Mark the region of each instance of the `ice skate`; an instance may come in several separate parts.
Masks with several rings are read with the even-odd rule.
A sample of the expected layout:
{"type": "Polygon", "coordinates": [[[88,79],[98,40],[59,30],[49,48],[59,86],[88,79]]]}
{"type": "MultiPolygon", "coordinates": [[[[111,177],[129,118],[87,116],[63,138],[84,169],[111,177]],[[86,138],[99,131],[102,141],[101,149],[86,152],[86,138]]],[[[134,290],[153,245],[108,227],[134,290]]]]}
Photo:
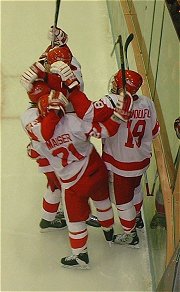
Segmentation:
{"type": "Polygon", "coordinates": [[[64,212],[61,210],[59,211],[58,211],[55,217],[55,218],[63,220],[65,220],[64,212]]]}
{"type": "Polygon", "coordinates": [[[66,222],[65,220],[61,220],[61,219],[56,218],[52,221],[48,221],[44,219],[41,219],[39,226],[40,226],[40,232],[47,232],[52,231],[65,229],[67,226],[66,222]]]}
{"type": "Polygon", "coordinates": [[[78,255],[73,255],[66,257],[62,258],[61,261],[61,265],[65,268],[82,269],[89,269],[89,259],[87,251],[85,252],[83,252],[78,255]]]}
{"type": "Polygon", "coordinates": [[[93,215],[90,216],[90,217],[86,222],[87,225],[94,227],[101,227],[100,223],[99,222],[97,217],[93,215]]]}
{"type": "Polygon", "coordinates": [[[112,228],[110,229],[103,229],[103,231],[105,238],[109,245],[111,248],[111,246],[113,239],[114,233],[114,229],[112,228]]]}
{"type": "Polygon", "coordinates": [[[145,228],[144,227],[144,223],[141,215],[141,211],[136,217],[136,228],[141,229],[145,228]]]}
{"type": "Polygon", "coordinates": [[[137,232],[135,230],[130,233],[126,233],[114,235],[113,240],[114,243],[117,244],[124,246],[128,246],[134,248],[139,248],[139,239],[137,235],[137,232]]]}

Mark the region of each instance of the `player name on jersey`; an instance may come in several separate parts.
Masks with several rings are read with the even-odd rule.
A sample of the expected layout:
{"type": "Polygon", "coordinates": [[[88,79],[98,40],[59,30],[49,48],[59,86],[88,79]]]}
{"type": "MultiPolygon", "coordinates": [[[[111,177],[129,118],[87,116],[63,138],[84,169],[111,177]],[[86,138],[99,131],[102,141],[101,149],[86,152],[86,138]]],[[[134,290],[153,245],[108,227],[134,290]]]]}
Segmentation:
{"type": "Polygon", "coordinates": [[[146,108],[144,109],[138,109],[132,110],[132,118],[149,118],[151,117],[150,110],[146,108]]]}
{"type": "Polygon", "coordinates": [[[50,149],[51,149],[60,145],[64,143],[67,143],[72,141],[72,140],[69,134],[64,134],[59,136],[58,136],[51,139],[47,141],[46,140],[46,144],[49,150],[50,149]]]}

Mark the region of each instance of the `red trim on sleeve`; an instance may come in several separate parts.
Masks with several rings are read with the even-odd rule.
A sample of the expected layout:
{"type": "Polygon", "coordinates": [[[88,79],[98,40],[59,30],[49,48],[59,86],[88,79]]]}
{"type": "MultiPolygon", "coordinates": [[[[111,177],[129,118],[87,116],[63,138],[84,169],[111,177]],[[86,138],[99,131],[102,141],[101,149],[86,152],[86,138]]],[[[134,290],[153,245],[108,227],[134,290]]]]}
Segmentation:
{"type": "Polygon", "coordinates": [[[153,130],[152,129],[152,133],[153,137],[157,135],[158,134],[160,130],[160,126],[158,121],[157,121],[153,130]]]}
{"type": "Polygon", "coordinates": [[[70,94],[68,98],[71,102],[78,117],[82,119],[90,106],[92,102],[89,100],[88,99],[86,95],[82,92],[77,89],[74,89],[70,94]]]}
{"type": "Polygon", "coordinates": [[[119,128],[120,124],[114,121],[110,118],[111,119],[106,120],[108,121],[103,122],[103,124],[106,128],[109,134],[109,136],[114,136],[117,132],[119,128]]]}
{"type": "Polygon", "coordinates": [[[97,122],[103,122],[110,118],[112,115],[114,111],[114,109],[110,108],[108,108],[106,104],[103,103],[103,101],[100,101],[104,104],[102,108],[96,108],[94,105],[94,118],[93,120],[97,122]]]}
{"type": "Polygon", "coordinates": [[[55,111],[51,111],[42,119],[41,126],[41,133],[45,141],[47,141],[53,136],[56,125],[57,125],[61,118],[60,117],[56,115],[55,111]]]}

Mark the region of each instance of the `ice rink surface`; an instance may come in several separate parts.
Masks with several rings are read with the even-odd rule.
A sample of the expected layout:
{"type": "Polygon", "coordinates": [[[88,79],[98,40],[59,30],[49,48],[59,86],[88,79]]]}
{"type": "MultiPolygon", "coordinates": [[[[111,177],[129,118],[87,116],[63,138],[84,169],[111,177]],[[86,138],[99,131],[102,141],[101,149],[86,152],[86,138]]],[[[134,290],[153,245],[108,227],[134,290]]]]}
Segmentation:
{"type": "MultiPolygon", "coordinates": [[[[132,249],[115,245],[110,248],[105,241],[101,229],[88,227],[89,235],[89,253],[91,270],[75,270],[65,269],[60,266],[60,258],[70,255],[67,229],[58,232],[40,233],[39,224],[41,217],[41,206],[43,194],[46,189],[46,181],[42,174],[38,173],[37,164],[26,156],[26,146],[29,141],[21,127],[20,116],[28,105],[28,99],[24,90],[19,83],[19,77],[41,54],[48,44],[47,34],[49,27],[53,24],[55,1],[1,1],[2,22],[1,37],[2,43],[1,52],[2,74],[2,136],[1,154],[2,178],[1,207],[2,220],[1,229],[1,291],[152,291],[148,250],[145,233],[139,232],[140,242],[140,249],[132,249]]],[[[73,53],[81,63],[85,86],[85,91],[91,100],[98,99],[107,93],[107,86],[111,75],[117,70],[116,59],[110,57],[113,45],[108,15],[105,1],[68,1],[62,0],[60,16],[58,24],[69,34],[69,45],[73,53]]],[[[116,218],[115,231],[121,232],[120,225],[116,218]]],[[[98,141],[95,145],[100,152],[100,142],[98,141]]]]}

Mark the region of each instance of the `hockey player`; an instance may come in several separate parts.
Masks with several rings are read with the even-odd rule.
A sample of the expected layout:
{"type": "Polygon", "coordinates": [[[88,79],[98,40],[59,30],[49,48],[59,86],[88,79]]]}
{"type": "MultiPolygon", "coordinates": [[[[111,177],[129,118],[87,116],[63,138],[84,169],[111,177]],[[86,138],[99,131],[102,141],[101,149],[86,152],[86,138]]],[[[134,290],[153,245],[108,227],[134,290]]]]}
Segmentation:
{"type": "Polygon", "coordinates": [[[125,107],[121,101],[118,109],[115,110],[113,116],[102,124],[93,122],[93,123],[84,122],[77,117],[76,114],[71,113],[62,115],[62,108],[64,113],[65,106],[62,107],[62,99],[64,102],[64,97],[61,92],[58,96],[57,93],[52,92],[43,96],[39,99],[38,104],[40,115],[36,120],[30,122],[26,112],[22,118],[22,122],[24,127],[37,141],[41,141],[38,151],[47,158],[61,182],[66,221],[68,226],[70,242],[73,256],[62,258],[61,262],[64,267],[72,267],[84,269],[88,268],[89,260],[87,250],[87,243],[88,235],[86,225],[86,221],[89,216],[90,210],[88,201],[91,197],[97,210],[98,219],[103,229],[105,237],[108,242],[112,242],[113,232],[113,225],[114,221],[111,203],[109,198],[108,181],[108,174],[107,169],[103,161],[100,157],[95,148],[90,142],[89,138],[92,136],[99,138],[115,134],[119,126],[119,115],[121,118],[121,110],[123,107],[126,116],[132,107],[132,100],[131,96],[128,97],[129,101],[125,107]]]}
{"type": "MultiPolygon", "coordinates": [[[[141,75],[134,71],[130,70],[126,70],[126,93],[130,93],[133,97],[133,105],[131,118],[124,116],[124,120],[128,123],[122,123],[119,130],[114,136],[104,139],[103,144],[104,144],[102,157],[109,171],[112,178],[116,205],[119,217],[124,233],[119,235],[114,235],[114,243],[136,247],[138,247],[139,239],[136,230],[136,226],[140,228],[144,226],[140,212],[143,201],[142,200],[141,179],[143,174],[147,169],[150,163],[151,154],[151,148],[152,140],[158,135],[160,128],[156,116],[156,111],[153,103],[148,97],[136,94],[143,82],[141,75]]],[[[93,103],[75,89],[70,94],[69,99],[72,103],[78,116],[83,119],[87,120],[102,121],[106,118],[116,105],[118,98],[122,91],[122,73],[120,69],[113,77],[111,81],[111,86],[110,93],[98,101],[93,103]]],[[[61,76],[62,80],[66,81],[70,75],[71,80],[73,71],[68,70],[67,65],[60,62],[56,62],[51,67],[51,71],[61,76]]]]}
{"type": "MultiPolygon", "coordinates": [[[[43,199],[42,214],[42,218],[40,222],[40,228],[41,232],[53,230],[58,230],[66,228],[66,224],[62,211],[57,214],[61,199],[61,185],[50,164],[47,158],[43,156],[38,153],[38,141],[34,146],[32,142],[37,139],[28,131],[27,132],[31,141],[27,147],[27,153],[29,157],[35,160],[38,164],[39,172],[45,174],[47,178],[47,189],[43,199]]],[[[30,93],[27,94],[31,102],[31,106],[27,110],[30,120],[34,120],[39,117],[39,112],[37,107],[37,103],[39,98],[42,94],[50,93],[50,88],[44,82],[39,80],[33,83],[33,87],[30,93]]]]}
{"type": "MultiPolygon", "coordinates": [[[[72,54],[68,46],[67,47],[68,35],[64,31],[59,28],[55,28],[55,38],[53,35],[53,27],[51,27],[49,31],[48,36],[50,41],[54,40],[54,48],[50,44],[45,51],[40,57],[38,61],[33,64],[30,68],[23,73],[20,79],[21,83],[28,93],[32,98],[37,98],[33,95],[36,95],[36,90],[34,90],[34,82],[41,80],[45,82],[51,89],[62,91],[66,96],[68,93],[68,88],[63,86],[61,79],[57,74],[53,74],[49,72],[49,67],[50,69],[51,64],[59,60],[61,60],[68,64],[73,71],[78,81],[74,83],[79,85],[82,92],[84,89],[84,84],[81,71],[81,66],[77,60],[72,54]]],[[[91,215],[87,222],[88,225],[96,227],[100,227],[99,223],[96,216],[91,215]]],[[[70,103],[69,103],[66,111],[74,111],[70,103]]],[[[62,216],[60,212],[60,220],[62,216]]]]}

